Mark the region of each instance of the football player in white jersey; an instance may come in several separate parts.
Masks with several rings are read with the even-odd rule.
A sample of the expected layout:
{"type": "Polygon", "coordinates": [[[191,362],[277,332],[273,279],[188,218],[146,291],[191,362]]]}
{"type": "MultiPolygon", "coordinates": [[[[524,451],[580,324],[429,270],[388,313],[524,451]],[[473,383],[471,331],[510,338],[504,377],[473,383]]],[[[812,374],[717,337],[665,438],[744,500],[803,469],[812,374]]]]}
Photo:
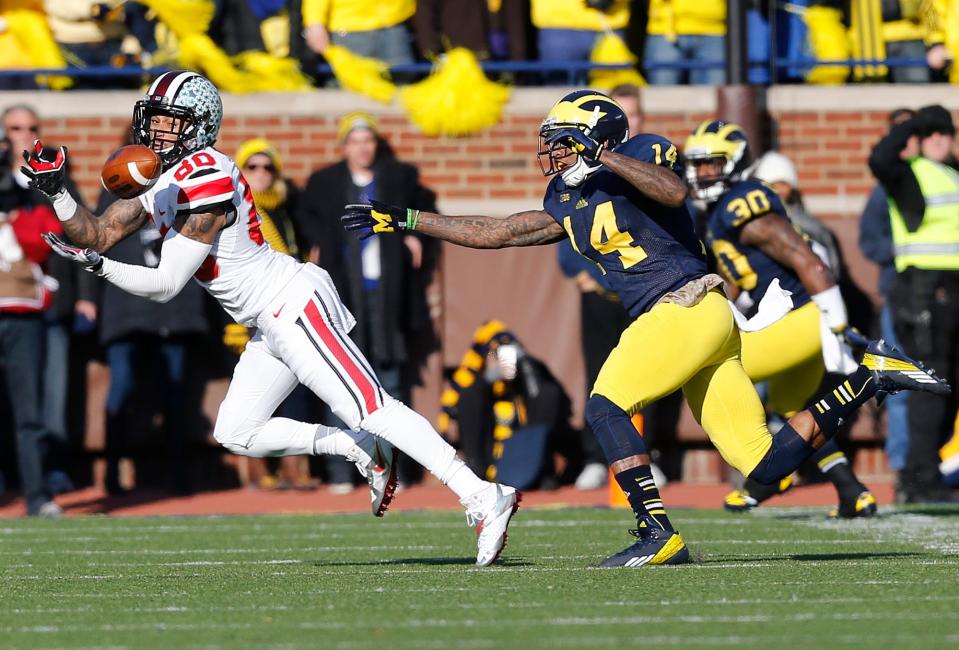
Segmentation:
{"type": "Polygon", "coordinates": [[[99,218],[77,204],[64,189],[65,148],[51,161],[43,159],[39,140],[33,153],[24,152],[32,185],[49,196],[68,236],[77,246],[69,246],[51,233],[45,238],[53,250],[130,293],[161,302],[173,298],[193,276],[237,322],[258,329],[241,356],[215,424],[214,438],[234,453],[256,457],[308,454],[335,454],[353,460],[370,483],[373,514],[383,515],[395,490],[394,445],[424,466],[459,496],[478,535],[477,565],[494,563],[505,544],[509,522],[518,505],[519,495],[513,488],[480,480],[423,417],[384,392],[367,361],[347,335],[355,321],[341,301],[326,270],[273,251],[263,240],[251,191],[232,159],[213,148],[222,119],[222,101],[213,83],[195,72],[169,71],[157,78],[134,108],[134,142],[152,148],[163,161],[163,172],[156,184],[138,198],[117,200],[99,218]],[[273,417],[273,412],[299,382],[306,385],[332,408],[350,430],[273,417]],[[152,218],[164,237],[159,265],[153,268],[119,263],[101,254],[146,224],[152,218]]]}

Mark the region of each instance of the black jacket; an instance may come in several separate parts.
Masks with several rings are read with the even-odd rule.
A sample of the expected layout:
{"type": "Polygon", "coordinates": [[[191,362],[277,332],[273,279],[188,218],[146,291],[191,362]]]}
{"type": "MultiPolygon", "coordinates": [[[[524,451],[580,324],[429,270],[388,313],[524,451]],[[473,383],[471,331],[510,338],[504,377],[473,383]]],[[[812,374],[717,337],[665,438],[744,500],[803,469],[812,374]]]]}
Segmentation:
{"type": "MultiPolygon", "coordinates": [[[[380,341],[367,340],[369,328],[363,306],[364,294],[359,240],[345,232],[340,221],[344,206],[356,200],[350,173],[344,161],[315,172],[310,178],[300,198],[297,216],[299,228],[311,246],[320,247],[320,265],[330,273],[342,299],[357,319],[357,325],[351,335],[363,351],[377,363],[401,363],[408,360],[407,337],[428,327],[429,319],[425,296],[425,289],[437,248],[434,243],[424,239],[424,265],[419,271],[414,270],[402,236],[380,236],[381,272],[381,290],[375,294],[382,301],[374,311],[383,314],[386,337],[380,341]]],[[[435,200],[431,192],[420,186],[417,168],[390,158],[381,158],[374,166],[376,199],[395,205],[434,211],[435,200]]]]}

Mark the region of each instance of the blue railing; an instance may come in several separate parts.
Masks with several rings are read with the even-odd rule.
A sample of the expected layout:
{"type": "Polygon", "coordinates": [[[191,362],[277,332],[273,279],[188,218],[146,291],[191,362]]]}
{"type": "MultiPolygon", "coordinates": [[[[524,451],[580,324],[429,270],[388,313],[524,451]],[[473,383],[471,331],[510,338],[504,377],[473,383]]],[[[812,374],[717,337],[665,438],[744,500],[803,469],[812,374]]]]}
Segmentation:
{"type": "MultiPolygon", "coordinates": [[[[591,70],[605,69],[612,70],[631,69],[630,64],[598,64],[586,61],[570,62],[523,61],[490,61],[481,63],[483,70],[490,74],[507,73],[525,75],[538,75],[542,82],[577,84],[591,70]]],[[[118,79],[156,76],[169,68],[155,68],[92,66],[57,69],[0,70],[0,80],[30,78],[37,75],[63,75],[83,79],[118,79]]],[[[776,68],[783,71],[793,69],[808,69],[818,65],[870,66],[884,65],[891,68],[904,67],[927,66],[924,58],[894,58],[881,60],[867,59],[849,59],[838,61],[820,61],[810,58],[780,58],[775,61],[776,68]]],[[[686,70],[723,69],[726,64],[722,61],[677,61],[645,64],[644,70],[686,70]]],[[[390,69],[393,75],[408,76],[427,75],[432,69],[431,63],[414,63],[394,66],[390,69]]],[[[332,78],[332,69],[326,64],[317,67],[315,71],[319,78],[332,78]]],[[[750,61],[750,68],[770,68],[770,61],[750,61]]]]}

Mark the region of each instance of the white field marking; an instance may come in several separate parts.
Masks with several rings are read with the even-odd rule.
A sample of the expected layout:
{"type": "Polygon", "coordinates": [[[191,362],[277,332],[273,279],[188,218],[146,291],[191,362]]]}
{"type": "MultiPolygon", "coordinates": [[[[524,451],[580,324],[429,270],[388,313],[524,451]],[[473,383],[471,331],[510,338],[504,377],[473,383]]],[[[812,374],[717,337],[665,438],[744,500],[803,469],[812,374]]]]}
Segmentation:
{"type": "MultiPolygon", "coordinates": [[[[799,598],[794,595],[790,598],[785,600],[777,597],[776,604],[799,604],[807,602],[838,604],[886,602],[890,603],[905,602],[911,603],[922,602],[958,601],[959,596],[942,595],[918,597],[914,596],[870,597],[839,597],[827,598],[811,595],[807,598],[799,598]]],[[[743,599],[721,598],[709,600],[657,600],[639,601],[635,600],[607,601],[598,604],[605,606],[624,606],[631,607],[636,606],[649,607],[666,606],[670,607],[679,606],[719,606],[740,605],[770,607],[770,599],[743,599]]]]}
{"type": "MultiPolygon", "coordinates": [[[[959,521],[952,521],[943,517],[910,513],[900,513],[896,517],[865,520],[856,526],[855,533],[864,538],[870,538],[880,543],[900,545],[905,544],[918,546],[932,552],[953,556],[959,555],[959,521]]],[[[835,522],[802,522],[807,526],[822,530],[837,530],[835,522]]],[[[953,564],[951,558],[947,560],[924,560],[915,563],[953,564]]]]}
{"type": "MultiPolygon", "coordinates": [[[[457,568],[441,567],[421,567],[395,568],[393,560],[367,565],[371,570],[374,566],[378,576],[389,575],[445,574],[454,575],[477,572],[486,575],[510,575],[518,573],[569,573],[585,571],[613,571],[625,569],[612,569],[589,566],[549,567],[499,565],[493,570],[465,565],[457,568]]],[[[741,569],[766,569],[782,565],[772,562],[731,561],[727,562],[692,563],[684,565],[645,567],[643,571],[699,571],[741,569]]],[[[51,575],[7,575],[7,580],[63,581],[78,580],[138,579],[147,578],[150,574],[136,573],[125,574],[119,573],[110,575],[81,575],[77,576],[51,575]]],[[[856,581],[856,584],[935,584],[951,581],[947,580],[924,579],[920,581],[856,581]]],[[[309,571],[309,575],[342,577],[342,570],[316,570],[324,565],[320,564],[309,571]]],[[[842,567],[859,566],[876,567],[875,560],[843,560],[842,567]]],[[[803,567],[836,567],[835,561],[803,561],[803,567]]],[[[959,562],[930,562],[939,566],[956,566],[959,562]]],[[[200,577],[203,573],[177,573],[181,577],[187,576],[200,577]]],[[[285,571],[275,571],[268,575],[280,576],[291,575],[285,571]]],[[[834,584],[849,584],[848,579],[834,584]]],[[[724,584],[730,582],[724,577],[724,584]]],[[[194,569],[203,567],[189,566],[194,569]]],[[[817,580],[817,584],[826,584],[817,580]]]]}
{"type": "MultiPolygon", "coordinates": [[[[368,529],[373,525],[378,529],[450,529],[467,528],[459,520],[447,522],[425,521],[396,521],[403,513],[396,513],[397,517],[375,522],[367,515],[356,513],[316,513],[308,515],[296,515],[297,521],[269,521],[278,515],[264,515],[241,522],[229,522],[222,516],[207,516],[192,518],[190,522],[177,518],[184,523],[168,523],[156,525],[143,520],[142,525],[130,525],[114,520],[90,519],[88,525],[65,524],[49,528],[29,525],[0,528],[0,535],[17,536],[35,534],[39,542],[63,535],[72,538],[74,534],[84,534],[96,540],[119,533],[159,534],[168,533],[218,533],[235,530],[260,538],[269,537],[283,537],[283,531],[311,529],[316,535],[326,531],[368,529]],[[357,522],[331,522],[325,520],[335,516],[355,518],[357,522]]],[[[630,517],[615,518],[580,518],[565,520],[532,519],[528,518],[517,519],[511,526],[518,528],[570,528],[596,526],[621,527],[630,524],[630,517]]],[[[742,517],[698,518],[683,522],[681,511],[672,517],[687,525],[720,525],[741,527],[746,523],[742,517]]],[[[778,521],[770,521],[770,526],[779,525],[778,521]]]]}
{"type": "Polygon", "coordinates": [[[18,555],[22,556],[45,555],[61,556],[132,555],[188,555],[193,554],[202,555],[217,554],[298,553],[342,551],[368,551],[373,552],[394,550],[411,551],[428,551],[455,550],[457,546],[416,545],[396,546],[392,545],[372,546],[322,546],[277,548],[273,547],[253,548],[206,548],[184,549],[146,549],[140,548],[123,550],[119,549],[41,550],[36,551],[29,549],[20,551],[10,550],[0,550],[0,555],[18,555]]]}
{"type": "MultiPolygon", "coordinates": [[[[959,620],[959,612],[948,614],[940,612],[860,612],[834,613],[817,611],[794,612],[786,614],[710,615],[583,617],[564,617],[525,619],[506,619],[512,628],[523,627],[534,628],[562,626],[567,627],[582,627],[676,623],[691,624],[762,624],[774,622],[805,622],[826,620],[841,621],[896,620],[931,620],[941,622],[945,620],[959,620]]],[[[183,623],[155,621],[147,623],[113,624],[55,624],[28,626],[0,626],[0,632],[11,633],[121,632],[156,630],[234,630],[259,628],[260,622],[217,623],[213,622],[183,623]]],[[[484,618],[465,619],[423,618],[409,618],[391,623],[390,628],[469,628],[486,629],[490,622],[484,618]]],[[[355,622],[331,621],[286,622],[273,620],[270,624],[271,629],[286,628],[309,630],[349,629],[355,622]]]]}

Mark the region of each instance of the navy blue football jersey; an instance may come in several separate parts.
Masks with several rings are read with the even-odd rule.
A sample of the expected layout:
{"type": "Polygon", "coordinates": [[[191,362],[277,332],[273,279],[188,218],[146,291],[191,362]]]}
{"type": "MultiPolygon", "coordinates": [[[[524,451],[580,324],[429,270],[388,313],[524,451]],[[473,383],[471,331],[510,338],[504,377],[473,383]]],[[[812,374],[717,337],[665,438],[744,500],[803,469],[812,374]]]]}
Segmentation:
{"type": "MultiPolygon", "coordinates": [[[[666,207],[646,197],[629,183],[608,169],[604,168],[592,174],[577,187],[567,187],[559,174],[550,182],[544,198],[544,210],[563,226],[577,252],[597,264],[631,316],[636,317],[647,311],[664,295],[707,273],[704,247],[695,234],[692,215],[686,205],[676,208],[666,207]]],[[[683,172],[676,148],[669,140],[655,134],[640,134],[617,147],[616,153],[671,169],[682,179],[683,172]]]]}
{"type": "Polygon", "coordinates": [[[791,292],[794,308],[808,303],[810,298],[795,272],[767,255],[758,248],[741,242],[740,235],[743,225],[752,220],[771,214],[777,214],[788,220],[787,212],[778,195],[772,188],[756,180],[750,179],[736,182],[709,210],[707,240],[715,256],[720,273],[730,282],[749,292],[752,300],[758,305],[772,280],[778,278],[782,288],[791,292]]]}

